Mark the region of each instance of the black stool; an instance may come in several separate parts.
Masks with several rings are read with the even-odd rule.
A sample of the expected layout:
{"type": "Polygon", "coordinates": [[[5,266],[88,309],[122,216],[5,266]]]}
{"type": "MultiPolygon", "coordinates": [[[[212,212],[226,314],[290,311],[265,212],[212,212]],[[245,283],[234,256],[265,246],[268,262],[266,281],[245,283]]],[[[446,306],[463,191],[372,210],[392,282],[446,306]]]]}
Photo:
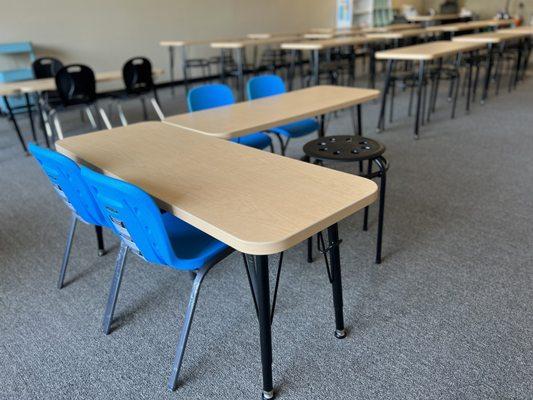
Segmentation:
{"type": "MultiPolygon", "coordinates": [[[[378,231],[376,257],[376,263],[381,264],[381,257],[384,213],[386,182],[386,173],[388,169],[388,163],[384,157],[385,147],[377,141],[360,136],[337,135],[319,138],[309,142],[304,145],[303,150],[309,160],[314,159],[314,162],[322,165],[324,160],[331,160],[349,162],[359,162],[359,176],[369,179],[380,178],[379,213],[378,222],[378,231]],[[363,162],[367,160],[367,170],[366,174],[364,173],[363,162]],[[374,172],[373,169],[373,162],[377,165],[379,170],[374,172]]],[[[368,217],[369,207],[365,207],[363,230],[368,230],[368,217]]],[[[308,262],[312,262],[312,237],[308,239],[308,262]]]]}

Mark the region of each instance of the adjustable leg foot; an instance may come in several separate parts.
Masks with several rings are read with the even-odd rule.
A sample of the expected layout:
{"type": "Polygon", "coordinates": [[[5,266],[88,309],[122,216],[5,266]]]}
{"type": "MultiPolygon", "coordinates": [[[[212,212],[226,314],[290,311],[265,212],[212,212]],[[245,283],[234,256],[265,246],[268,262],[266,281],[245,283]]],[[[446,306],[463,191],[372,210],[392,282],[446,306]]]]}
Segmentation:
{"type": "Polygon", "coordinates": [[[263,391],[262,394],[262,399],[265,400],[270,400],[275,398],[274,392],[273,390],[271,391],[263,391]]]}
{"type": "Polygon", "coordinates": [[[336,330],[335,333],[335,337],[338,339],[342,339],[346,338],[347,335],[345,329],[341,329],[343,330],[336,330]]]}

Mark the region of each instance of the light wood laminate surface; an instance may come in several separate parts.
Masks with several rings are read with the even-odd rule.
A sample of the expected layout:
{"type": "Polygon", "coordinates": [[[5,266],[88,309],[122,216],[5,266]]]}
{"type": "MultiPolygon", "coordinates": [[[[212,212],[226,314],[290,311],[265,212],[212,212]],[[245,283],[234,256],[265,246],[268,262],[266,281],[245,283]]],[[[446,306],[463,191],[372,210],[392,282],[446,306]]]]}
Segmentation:
{"type": "MultiPolygon", "coordinates": [[[[14,82],[19,88],[21,92],[26,93],[40,92],[47,91],[51,91],[56,90],[55,78],[48,78],[46,79],[38,79],[14,82]]],[[[123,79],[121,70],[116,70],[114,71],[107,71],[103,72],[95,73],[95,78],[97,83],[109,82],[114,81],[118,81],[123,79]]],[[[164,70],[159,68],[154,68],[153,73],[154,77],[161,76],[164,72],[164,70]]]]}
{"type": "Polygon", "coordinates": [[[76,161],[103,172],[108,175],[137,185],[153,197],[161,208],[241,252],[259,255],[269,255],[289,249],[316,233],[360,210],[375,201],[377,196],[377,184],[367,179],[229,142],[215,139],[157,122],[148,122],[115,129],[71,137],[55,143],[57,150],[76,161]]]}
{"type": "Polygon", "coordinates": [[[297,90],[283,94],[201,111],[173,116],[165,119],[165,123],[184,128],[206,135],[228,139],[272,128],[307,118],[325,114],[367,102],[377,98],[380,92],[376,90],[336,86],[317,86],[309,88],[297,90]]]}
{"type": "Polygon", "coordinates": [[[364,45],[371,42],[377,40],[363,36],[351,36],[349,37],[345,37],[321,40],[311,40],[296,42],[290,42],[282,43],[281,46],[282,49],[291,50],[321,50],[329,48],[339,47],[346,46],[353,46],[364,45]]]}
{"type": "Polygon", "coordinates": [[[438,14],[434,15],[424,15],[408,16],[407,19],[408,21],[417,22],[422,22],[441,21],[448,20],[457,19],[461,18],[459,14],[438,14]]]}
{"type": "Polygon", "coordinates": [[[401,39],[415,37],[422,37],[429,34],[427,30],[422,28],[418,28],[420,29],[402,30],[385,32],[381,32],[367,33],[365,36],[372,39],[385,39],[383,40],[392,39],[401,39]]]}
{"type": "Polygon", "coordinates": [[[472,43],[491,44],[495,44],[511,40],[519,39],[527,36],[527,33],[519,32],[512,30],[508,30],[510,31],[502,32],[503,31],[481,33],[477,34],[473,34],[458,36],[453,38],[453,42],[462,43],[472,43]]]}
{"type": "Polygon", "coordinates": [[[502,29],[501,29],[496,32],[503,33],[519,33],[527,35],[533,35],[533,26],[522,26],[514,28],[502,29]]]}
{"type": "Polygon", "coordinates": [[[293,35],[291,36],[273,36],[268,38],[258,39],[248,39],[228,41],[218,41],[210,43],[210,47],[218,49],[239,49],[243,48],[247,46],[268,45],[279,44],[288,41],[301,40],[301,36],[293,35]]]}
{"type": "Polygon", "coordinates": [[[448,41],[437,41],[416,45],[403,47],[377,52],[375,55],[376,59],[409,60],[417,60],[424,61],[438,59],[446,56],[478,49],[483,47],[482,44],[476,43],[463,43],[448,41]]]}

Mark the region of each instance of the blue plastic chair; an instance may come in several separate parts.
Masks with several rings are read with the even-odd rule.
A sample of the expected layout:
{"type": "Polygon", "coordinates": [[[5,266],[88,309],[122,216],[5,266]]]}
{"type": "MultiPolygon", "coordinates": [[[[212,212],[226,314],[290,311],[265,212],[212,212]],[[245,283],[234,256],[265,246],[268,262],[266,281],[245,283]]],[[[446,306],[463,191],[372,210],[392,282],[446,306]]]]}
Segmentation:
{"type": "Polygon", "coordinates": [[[61,289],[63,285],[75,230],[78,221],[88,224],[95,225],[98,247],[98,254],[101,256],[105,254],[104,244],[102,232],[102,226],[109,227],[90,191],[81,176],[79,166],[69,158],[51,150],[42,148],[30,142],[29,150],[39,163],[44,173],[47,175],[56,191],[65,203],[72,211],[71,221],[57,287],[61,289]]]}
{"type": "MultiPolygon", "coordinates": [[[[189,111],[192,112],[234,104],[235,103],[235,99],[231,90],[227,85],[219,84],[208,84],[192,89],[188,94],[187,99],[189,111]]],[[[255,133],[240,137],[231,139],[231,141],[247,146],[262,150],[268,147],[273,151],[272,139],[266,134],[261,132],[259,133],[255,133]]]]}
{"type": "MultiPolygon", "coordinates": [[[[250,100],[286,93],[285,85],[282,79],[276,75],[265,75],[251,78],[247,84],[247,95],[250,100]]],[[[310,118],[271,129],[269,131],[275,134],[280,142],[283,156],[284,155],[288,144],[291,138],[295,138],[307,135],[319,130],[321,125],[313,118],[310,118]],[[281,136],[286,136],[286,142],[283,141],[281,136]]]]}
{"type": "Polygon", "coordinates": [[[235,250],[172,215],[160,210],[148,194],[135,185],[102,175],[82,166],[81,174],[92,192],[108,222],[121,239],[121,243],[111,288],[103,320],[103,332],[109,335],[127,253],[131,251],[143,259],[151,263],[167,266],[175,269],[191,271],[195,277],[178,343],[171,375],[168,383],[169,389],[176,390],[180,369],[201,284],[205,276],[211,268],[235,250]]]}

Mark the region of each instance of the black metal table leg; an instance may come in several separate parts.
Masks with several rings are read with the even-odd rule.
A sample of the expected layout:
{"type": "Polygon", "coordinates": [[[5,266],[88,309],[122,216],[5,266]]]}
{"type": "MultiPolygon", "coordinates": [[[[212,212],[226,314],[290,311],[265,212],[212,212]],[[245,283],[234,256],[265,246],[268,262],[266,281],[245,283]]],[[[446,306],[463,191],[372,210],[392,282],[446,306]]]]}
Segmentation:
{"type": "Polygon", "coordinates": [[[320,119],[320,126],[318,134],[319,137],[324,137],[325,135],[325,115],[321,115],[319,119],[320,119]]]}
{"type": "Polygon", "coordinates": [[[186,47],[184,44],[181,49],[182,64],[183,84],[184,82],[185,91],[185,95],[187,96],[189,84],[188,74],[187,61],[187,54],[186,47]]]}
{"type": "Polygon", "coordinates": [[[225,84],[226,79],[225,66],[225,53],[224,49],[221,49],[220,66],[220,75],[221,83],[225,84]]]}
{"type": "Polygon", "coordinates": [[[489,43],[488,46],[487,67],[484,85],[483,92],[481,100],[481,104],[484,104],[488,96],[488,91],[490,83],[492,73],[493,63],[493,54],[494,52],[492,43],[489,43]]]}
{"type": "Polygon", "coordinates": [[[263,383],[263,389],[262,393],[263,399],[273,399],[274,395],[272,377],[272,348],[271,325],[270,290],[268,262],[268,256],[254,256],[255,267],[256,293],[258,312],[260,340],[263,383]]]}
{"type": "Polygon", "coordinates": [[[308,263],[312,263],[313,261],[313,236],[312,236],[308,238],[307,243],[307,261],[308,263]]]}
{"type": "Polygon", "coordinates": [[[374,89],[376,85],[375,86],[376,78],[376,65],[375,54],[375,50],[374,46],[370,45],[368,49],[369,49],[369,79],[369,84],[370,88],[374,89]]]}
{"type": "Polygon", "coordinates": [[[383,157],[379,157],[374,160],[380,169],[380,183],[379,204],[378,227],[378,231],[376,251],[376,258],[375,263],[380,264],[382,260],[382,239],[383,235],[384,215],[385,202],[386,182],[386,165],[385,161],[383,157]]]}
{"type": "Polygon", "coordinates": [[[362,136],[363,134],[362,121],[362,106],[363,105],[359,104],[357,106],[357,116],[358,132],[359,136],[362,136]]]}
{"type": "MultiPolygon", "coordinates": [[[[174,73],[174,65],[175,61],[174,52],[174,47],[171,45],[169,45],[169,75],[171,83],[171,93],[173,97],[175,94],[175,88],[173,84],[175,78],[174,73]]],[[[182,60],[183,63],[185,63],[185,60],[182,60]]]]}
{"type": "MultiPolygon", "coordinates": [[[[369,205],[364,209],[364,216],[363,227],[363,231],[367,231],[368,229],[369,205]]],[[[371,159],[368,160],[367,172],[367,176],[371,176],[372,172],[372,164],[373,160],[371,159]]]]}
{"type": "Polygon", "coordinates": [[[471,52],[470,56],[471,58],[468,68],[468,80],[467,97],[466,108],[467,114],[470,110],[470,106],[472,89],[472,80],[473,70],[474,56],[471,52]]]}
{"type": "Polygon", "coordinates": [[[342,339],[346,337],[346,333],[344,325],[343,308],[342,280],[341,275],[340,253],[339,246],[338,227],[336,223],[328,228],[328,248],[330,248],[331,269],[333,300],[335,316],[335,338],[342,339]]]}
{"type": "Polygon", "coordinates": [[[312,54],[313,60],[313,81],[314,85],[318,86],[320,82],[320,78],[319,73],[320,75],[319,66],[319,50],[313,50],[312,54]]]}
{"type": "Polygon", "coordinates": [[[454,119],[456,114],[456,108],[461,81],[461,77],[460,68],[462,60],[462,53],[458,53],[456,61],[456,66],[457,76],[454,90],[455,89],[452,107],[452,113],[451,118],[454,119]]]}
{"type": "Polygon", "coordinates": [[[4,102],[6,106],[8,113],[9,118],[11,119],[17,135],[20,142],[26,155],[28,155],[28,152],[26,144],[22,135],[20,129],[8,100],[7,96],[3,96],[4,102]]]}
{"type": "Polygon", "coordinates": [[[244,48],[240,48],[236,50],[237,73],[238,85],[238,93],[240,101],[244,101],[244,48]]]}
{"type": "Polygon", "coordinates": [[[419,65],[418,87],[417,94],[417,108],[416,113],[414,133],[415,139],[419,139],[419,130],[421,118],[422,95],[424,83],[424,76],[425,62],[422,60],[419,65]]]}
{"type": "Polygon", "coordinates": [[[514,81],[514,88],[516,89],[518,81],[519,81],[521,64],[522,64],[523,50],[523,43],[521,39],[518,48],[517,62],[516,65],[514,81]]]}
{"type": "Polygon", "coordinates": [[[30,123],[31,131],[34,142],[37,142],[36,132],[34,123],[33,118],[32,108],[28,92],[23,95],[25,96],[25,100],[28,116],[30,123]]]}
{"type": "Polygon", "coordinates": [[[378,132],[385,129],[385,114],[386,102],[391,80],[392,72],[394,64],[394,60],[388,60],[387,71],[383,92],[382,97],[380,113],[377,128],[378,132]]]}
{"type": "Polygon", "coordinates": [[[292,91],[293,87],[293,83],[295,75],[296,63],[296,59],[297,55],[296,54],[296,50],[291,50],[291,61],[289,66],[288,77],[288,83],[289,91],[292,91]]]}

